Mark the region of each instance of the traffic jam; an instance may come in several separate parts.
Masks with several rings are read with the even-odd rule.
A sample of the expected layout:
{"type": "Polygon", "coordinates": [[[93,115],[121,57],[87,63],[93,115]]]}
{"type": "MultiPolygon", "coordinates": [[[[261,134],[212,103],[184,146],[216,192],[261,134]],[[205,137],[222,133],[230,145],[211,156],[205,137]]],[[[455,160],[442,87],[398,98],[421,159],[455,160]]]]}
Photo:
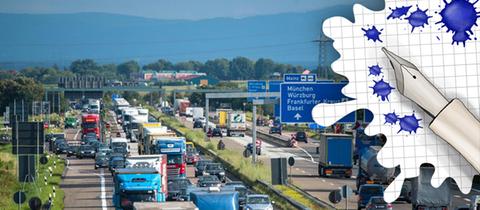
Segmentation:
{"type": "MultiPolygon", "coordinates": [[[[46,135],[50,150],[60,155],[65,155],[70,162],[77,160],[92,160],[87,162],[97,172],[107,170],[111,176],[113,192],[111,198],[111,208],[120,209],[188,209],[213,210],[260,209],[267,210],[274,209],[273,203],[267,195],[256,194],[247,186],[225,170],[224,166],[198,151],[194,144],[168,127],[164,126],[153,117],[147,108],[131,106],[129,102],[123,98],[114,98],[111,104],[105,105],[98,99],[92,99],[84,100],[65,116],[65,133],[54,133],[46,135]],[[73,138],[67,138],[66,133],[70,130],[77,131],[73,138]]],[[[212,130],[208,136],[215,138],[212,130]]]]}

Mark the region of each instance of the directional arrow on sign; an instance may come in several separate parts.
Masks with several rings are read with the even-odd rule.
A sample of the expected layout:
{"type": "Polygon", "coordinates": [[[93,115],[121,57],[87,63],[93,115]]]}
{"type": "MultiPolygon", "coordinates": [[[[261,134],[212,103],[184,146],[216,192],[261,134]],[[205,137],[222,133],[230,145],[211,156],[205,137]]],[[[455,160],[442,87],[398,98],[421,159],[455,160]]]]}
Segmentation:
{"type": "Polygon", "coordinates": [[[296,118],[298,120],[302,117],[299,113],[295,113],[297,114],[293,117],[296,118]]]}

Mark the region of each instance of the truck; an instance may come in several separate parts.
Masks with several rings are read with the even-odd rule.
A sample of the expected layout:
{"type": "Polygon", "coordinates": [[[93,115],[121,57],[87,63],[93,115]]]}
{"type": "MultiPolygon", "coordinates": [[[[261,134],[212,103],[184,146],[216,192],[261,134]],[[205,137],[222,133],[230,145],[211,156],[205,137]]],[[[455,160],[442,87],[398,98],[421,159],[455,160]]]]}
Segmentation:
{"type": "Polygon", "coordinates": [[[126,138],[118,137],[112,137],[110,140],[110,147],[112,150],[117,147],[124,148],[124,151],[127,153],[124,155],[128,155],[130,153],[129,148],[130,150],[130,146],[128,144],[128,140],[126,138]]]}
{"type": "Polygon", "coordinates": [[[127,125],[130,123],[132,116],[134,116],[138,115],[138,109],[134,107],[130,107],[122,109],[121,121],[122,123],[122,127],[125,131],[127,125]]]}
{"type": "Polygon", "coordinates": [[[217,109],[216,112],[216,120],[217,122],[216,127],[221,129],[222,131],[226,136],[227,133],[227,127],[228,115],[231,111],[232,113],[232,109],[217,109]]]}
{"type": "Polygon", "coordinates": [[[238,199],[238,192],[234,191],[225,191],[215,190],[219,188],[212,187],[207,191],[194,191],[190,193],[191,201],[197,206],[199,210],[240,210],[238,199]]]}
{"type": "Polygon", "coordinates": [[[99,114],[100,112],[100,100],[96,99],[89,99],[88,101],[89,111],[92,113],[99,114]]]}
{"type": "Polygon", "coordinates": [[[156,168],[141,167],[137,168],[129,167],[131,168],[120,168],[115,170],[114,179],[115,180],[114,185],[113,204],[116,210],[133,209],[134,203],[147,201],[150,202],[166,202],[166,183],[162,181],[162,176],[156,168]]]}
{"type": "Polygon", "coordinates": [[[156,138],[153,145],[155,154],[167,154],[167,171],[169,179],[177,177],[186,177],[186,169],[187,165],[186,160],[186,139],[183,137],[159,137],[161,138],[156,138]]]}
{"type": "Polygon", "coordinates": [[[369,147],[363,147],[359,152],[359,166],[358,173],[356,181],[357,189],[364,184],[377,184],[386,185],[392,181],[395,177],[395,168],[386,168],[379,164],[377,159],[377,155],[381,148],[381,146],[371,146],[369,147]]]}
{"type": "Polygon", "coordinates": [[[99,114],[83,114],[82,117],[82,125],[81,123],[82,131],[82,136],[86,135],[88,133],[94,132],[96,135],[98,139],[99,137],[99,131],[100,133],[99,126],[99,114]]]}
{"type": "Polygon", "coordinates": [[[353,136],[346,134],[323,133],[320,137],[319,147],[318,149],[319,151],[318,172],[320,176],[338,176],[348,178],[352,177],[353,157],[353,136]]]}
{"type": "Polygon", "coordinates": [[[136,142],[138,139],[138,130],[141,124],[144,123],[148,123],[148,113],[145,117],[145,115],[135,115],[131,116],[130,121],[126,126],[126,130],[127,138],[129,138],[131,142],[136,142]]]}
{"type": "Polygon", "coordinates": [[[246,128],[246,120],[245,113],[243,112],[231,112],[226,116],[228,116],[227,125],[227,136],[239,136],[243,137],[245,136],[246,128]]]}
{"type": "Polygon", "coordinates": [[[187,109],[190,105],[190,101],[187,99],[176,99],[174,105],[174,109],[178,112],[180,116],[186,116],[187,112],[187,109]]]}
{"type": "Polygon", "coordinates": [[[141,127],[140,129],[139,127],[139,142],[138,146],[139,154],[153,154],[154,148],[153,146],[154,142],[157,138],[164,137],[176,137],[176,133],[172,132],[173,131],[168,130],[168,128],[164,126],[161,126],[161,123],[143,123],[141,127]]]}
{"type": "Polygon", "coordinates": [[[169,201],[169,202],[161,203],[145,202],[135,203],[134,206],[134,210],[180,210],[178,209],[185,210],[199,210],[192,201],[169,201]]]}
{"type": "Polygon", "coordinates": [[[204,116],[204,108],[202,107],[190,107],[190,114],[193,119],[197,119],[204,116]]]}
{"type": "Polygon", "coordinates": [[[410,195],[408,199],[412,205],[412,209],[418,209],[439,210],[448,209],[451,203],[451,190],[448,182],[443,182],[438,188],[434,188],[431,184],[431,179],[435,170],[433,165],[427,164],[423,164],[420,168],[420,172],[418,177],[406,179],[411,185],[410,189],[411,191],[405,194],[410,195]]]}
{"type": "Polygon", "coordinates": [[[167,182],[168,184],[167,171],[167,156],[165,155],[141,155],[139,156],[131,156],[126,158],[125,161],[125,168],[154,168],[161,175],[161,179],[162,183],[164,183],[162,186],[162,191],[160,191],[166,195],[168,190],[167,182]]]}

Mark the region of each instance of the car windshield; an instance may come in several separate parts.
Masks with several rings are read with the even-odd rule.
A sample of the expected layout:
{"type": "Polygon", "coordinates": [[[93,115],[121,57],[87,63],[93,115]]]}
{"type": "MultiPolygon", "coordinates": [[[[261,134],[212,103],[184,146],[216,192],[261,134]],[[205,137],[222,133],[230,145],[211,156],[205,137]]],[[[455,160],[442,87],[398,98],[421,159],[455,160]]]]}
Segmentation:
{"type": "Polygon", "coordinates": [[[124,161],[119,159],[114,159],[116,160],[112,160],[112,165],[119,166],[120,166],[124,165],[124,161]]]}
{"type": "Polygon", "coordinates": [[[168,183],[168,190],[171,191],[176,190],[183,189],[191,185],[191,182],[187,179],[176,179],[178,180],[174,180],[168,183]]]}
{"type": "Polygon", "coordinates": [[[250,204],[269,204],[270,202],[268,197],[259,196],[255,196],[253,197],[248,197],[247,199],[247,203],[250,204]]]}
{"type": "Polygon", "coordinates": [[[114,142],[110,145],[112,145],[112,147],[127,147],[127,143],[123,142],[114,142]]]}
{"type": "Polygon", "coordinates": [[[220,164],[208,164],[206,167],[207,170],[220,170],[222,169],[220,164]]]}
{"type": "Polygon", "coordinates": [[[305,135],[305,133],[303,132],[298,132],[297,135],[299,137],[304,137],[305,135]]]}
{"type": "Polygon", "coordinates": [[[183,158],[182,155],[168,155],[167,158],[167,164],[181,164],[183,162],[183,158]]]}
{"type": "Polygon", "coordinates": [[[191,147],[189,149],[187,146],[187,153],[196,153],[196,149],[191,147]]]}
{"type": "Polygon", "coordinates": [[[125,153],[126,151],[126,149],[122,147],[115,147],[112,149],[112,153],[125,153]]]}
{"type": "Polygon", "coordinates": [[[88,145],[82,145],[80,149],[83,150],[93,150],[92,146],[88,145]]]}
{"type": "Polygon", "coordinates": [[[201,179],[201,181],[206,182],[215,182],[220,180],[216,177],[218,176],[203,176],[201,179]]]}
{"type": "Polygon", "coordinates": [[[201,161],[197,162],[197,163],[196,167],[198,168],[202,168],[203,166],[204,165],[208,163],[211,163],[213,161],[201,161]]]}

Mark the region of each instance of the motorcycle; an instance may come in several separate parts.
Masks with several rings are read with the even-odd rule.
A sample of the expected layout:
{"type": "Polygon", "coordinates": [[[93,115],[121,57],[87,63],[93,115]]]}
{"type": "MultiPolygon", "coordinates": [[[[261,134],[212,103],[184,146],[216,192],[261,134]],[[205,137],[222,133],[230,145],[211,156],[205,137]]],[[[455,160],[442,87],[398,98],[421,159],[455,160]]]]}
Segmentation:
{"type": "MultiPolygon", "coordinates": [[[[247,158],[251,156],[253,152],[253,145],[252,143],[248,143],[246,147],[245,145],[245,149],[243,153],[244,157],[247,158]]],[[[261,143],[263,143],[259,140],[257,140],[256,143],[256,153],[257,155],[261,155],[261,143]]]]}

